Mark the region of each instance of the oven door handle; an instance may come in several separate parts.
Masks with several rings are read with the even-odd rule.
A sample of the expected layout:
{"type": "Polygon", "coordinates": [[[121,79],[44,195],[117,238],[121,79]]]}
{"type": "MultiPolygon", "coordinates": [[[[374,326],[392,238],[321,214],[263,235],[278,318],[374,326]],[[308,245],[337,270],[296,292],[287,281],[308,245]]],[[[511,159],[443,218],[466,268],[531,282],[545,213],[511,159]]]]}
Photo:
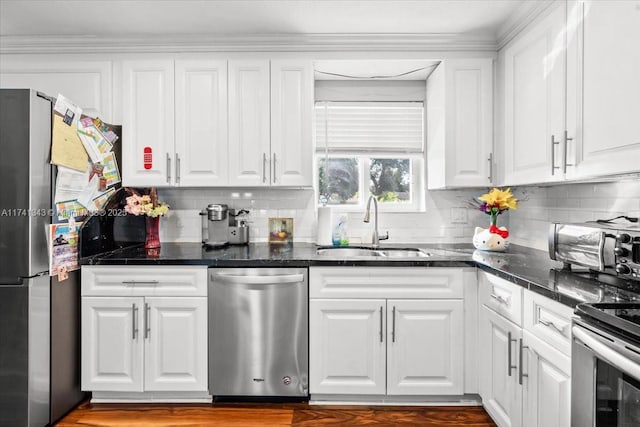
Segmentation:
{"type": "Polygon", "coordinates": [[[574,339],[577,339],[591,349],[597,357],[603,360],[613,366],[623,371],[634,378],[640,378],[640,365],[620,354],[615,350],[602,343],[598,340],[594,338],[588,333],[581,328],[573,326],[572,331],[574,339]]]}

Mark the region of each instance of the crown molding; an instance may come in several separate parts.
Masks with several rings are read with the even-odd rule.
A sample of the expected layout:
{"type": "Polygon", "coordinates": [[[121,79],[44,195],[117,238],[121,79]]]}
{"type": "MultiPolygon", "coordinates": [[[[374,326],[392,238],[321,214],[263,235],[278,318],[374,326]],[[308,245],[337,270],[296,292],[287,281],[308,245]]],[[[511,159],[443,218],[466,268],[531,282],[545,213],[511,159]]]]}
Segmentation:
{"type": "Polygon", "coordinates": [[[539,0],[537,1],[529,1],[525,2],[513,13],[509,17],[500,28],[497,33],[496,42],[497,51],[501,49],[506,45],[529,25],[541,15],[548,10],[555,4],[565,0],[539,0]]]}
{"type": "Polygon", "coordinates": [[[260,34],[238,35],[189,35],[171,36],[167,35],[125,36],[0,36],[0,53],[7,54],[97,53],[156,52],[202,52],[283,51],[426,51],[497,51],[496,40],[490,36],[474,36],[455,34],[396,34],[364,33],[362,34],[260,34]]]}

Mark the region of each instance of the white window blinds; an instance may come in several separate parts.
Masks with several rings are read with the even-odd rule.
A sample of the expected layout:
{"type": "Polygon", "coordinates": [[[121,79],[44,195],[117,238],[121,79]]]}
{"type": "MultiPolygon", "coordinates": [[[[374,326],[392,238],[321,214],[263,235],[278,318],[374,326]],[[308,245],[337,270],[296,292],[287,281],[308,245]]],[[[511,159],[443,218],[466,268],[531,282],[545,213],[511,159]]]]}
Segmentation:
{"type": "Polygon", "coordinates": [[[417,153],[423,151],[424,140],[423,133],[424,108],[422,102],[318,102],[315,107],[316,119],[316,145],[318,151],[324,151],[328,140],[327,151],[332,152],[356,151],[417,153]]]}

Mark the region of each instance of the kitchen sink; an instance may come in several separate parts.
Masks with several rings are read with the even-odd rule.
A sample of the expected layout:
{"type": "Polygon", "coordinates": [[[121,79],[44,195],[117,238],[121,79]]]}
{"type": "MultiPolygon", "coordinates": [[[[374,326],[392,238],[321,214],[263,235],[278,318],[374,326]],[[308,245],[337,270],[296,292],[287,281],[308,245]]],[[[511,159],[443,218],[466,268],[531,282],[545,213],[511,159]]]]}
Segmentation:
{"type": "Polygon", "coordinates": [[[431,254],[416,248],[382,248],[378,249],[346,247],[335,247],[333,248],[321,248],[317,249],[317,255],[327,257],[336,257],[342,259],[365,258],[379,258],[396,259],[398,260],[410,258],[425,258],[431,256],[431,254]]]}
{"type": "Polygon", "coordinates": [[[318,249],[316,254],[323,256],[335,256],[343,258],[350,258],[373,257],[380,257],[385,256],[380,251],[372,249],[362,248],[334,247],[336,248],[326,248],[318,249]]]}
{"type": "Polygon", "coordinates": [[[383,249],[378,251],[386,257],[395,258],[422,258],[429,257],[431,254],[424,252],[419,249],[415,248],[408,249],[383,249]]]}

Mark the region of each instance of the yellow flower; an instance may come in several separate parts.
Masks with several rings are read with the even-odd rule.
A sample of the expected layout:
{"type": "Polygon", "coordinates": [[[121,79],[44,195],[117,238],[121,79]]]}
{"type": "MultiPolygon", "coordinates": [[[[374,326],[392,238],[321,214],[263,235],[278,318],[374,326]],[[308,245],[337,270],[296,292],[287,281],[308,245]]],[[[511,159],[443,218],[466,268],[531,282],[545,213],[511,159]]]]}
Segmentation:
{"type": "Polygon", "coordinates": [[[478,199],[486,203],[488,209],[495,207],[501,211],[511,209],[517,209],[518,200],[512,195],[510,188],[503,190],[497,188],[493,188],[490,192],[479,197],[478,199]]]}

